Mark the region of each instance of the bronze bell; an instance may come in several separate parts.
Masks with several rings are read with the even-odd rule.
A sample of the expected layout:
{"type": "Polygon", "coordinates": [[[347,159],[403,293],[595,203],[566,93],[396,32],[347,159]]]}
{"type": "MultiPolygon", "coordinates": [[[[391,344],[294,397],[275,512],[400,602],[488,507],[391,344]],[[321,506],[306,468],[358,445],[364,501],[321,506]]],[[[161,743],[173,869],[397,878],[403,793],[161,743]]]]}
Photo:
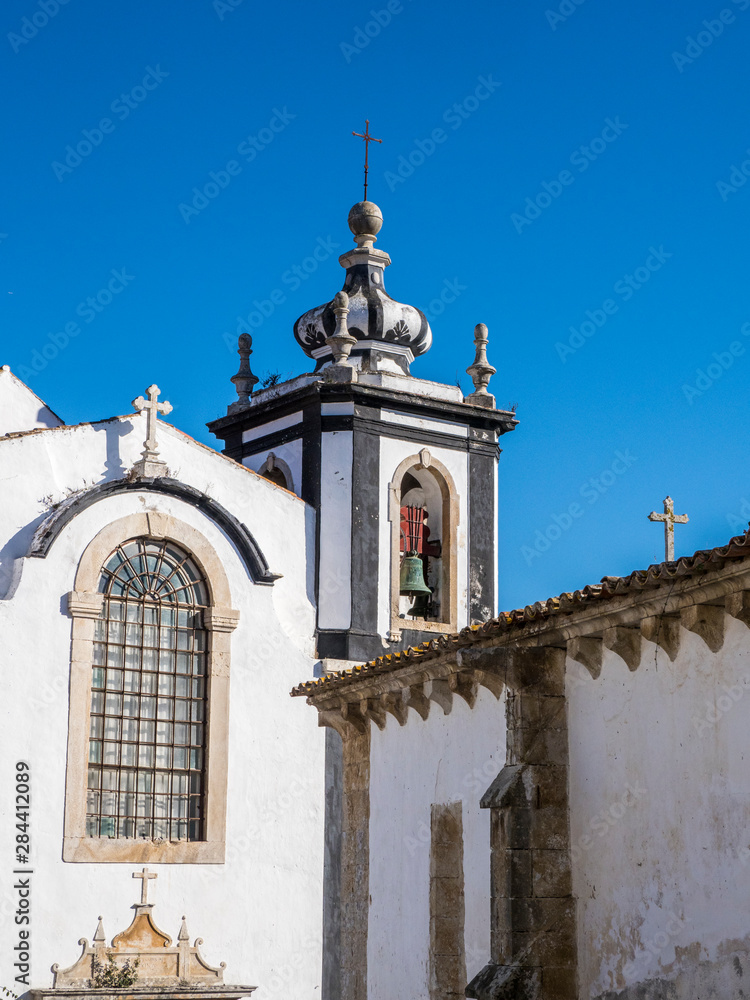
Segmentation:
{"type": "Polygon", "coordinates": [[[402,560],[400,572],[400,594],[414,596],[421,594],[432,594],[431,589],[425,584],[423,562],[417,554],[406,554],[402,560]]]}

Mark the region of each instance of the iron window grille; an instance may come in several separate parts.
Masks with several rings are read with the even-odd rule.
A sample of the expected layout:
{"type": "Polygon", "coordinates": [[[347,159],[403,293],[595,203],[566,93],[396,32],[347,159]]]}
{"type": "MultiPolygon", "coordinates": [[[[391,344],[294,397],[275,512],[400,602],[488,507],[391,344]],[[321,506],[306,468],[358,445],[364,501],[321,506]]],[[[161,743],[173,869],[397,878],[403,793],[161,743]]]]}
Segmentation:
{"type": "Polygon", "coordinates": [[[202,610],[208,606],[208,591],[201,572],[189,554],[171,542],[137,538],[120,544],[104,566],[98,587],[104,598],[101,616],[96,622],[93,650],[86,830],[88,837],[184,841],[203,840],[205,782],[207,633],[202,624],[202,610]]]}

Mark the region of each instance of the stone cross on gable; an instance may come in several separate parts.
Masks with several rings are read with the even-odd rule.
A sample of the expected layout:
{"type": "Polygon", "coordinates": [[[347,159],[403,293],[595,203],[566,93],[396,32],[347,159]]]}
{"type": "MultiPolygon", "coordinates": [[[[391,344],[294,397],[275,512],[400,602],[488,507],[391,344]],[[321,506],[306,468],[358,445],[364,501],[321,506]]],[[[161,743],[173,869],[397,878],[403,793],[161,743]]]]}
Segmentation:
{"type": "Polygon", "coordinates": [[[687,515],[674,515],[674,504],[672,498],[668,496],[663,500],[664,513],[651,512],[648,516],[652,522],[664,522],[665,538],[665,561],[674,561],[674,523],[687,523],[689,519],[687,515]]]}
{"type": "Polygon", "coordinates": [[[158,414],[169,414],[172,410],[172,406],[168,401],[158,402],[160,391],[157,385],[153,384],[146,389],[147,398],[140,396],[136,397],[132,402],[133,407],[141,413],[145,412],[147,416],[147,434],[141,459],[135,466],[136,474],[141,477],[151,478],[164,475],[166,471],[166,465],[159,457],[156,436],[158,414]]]}
{"type": "Polygon", "coordinates": [[[148,867],[144,867],[141,872],[134,872],[132,875],[133,878],[137,878],[142,880],[141,885],[141,905],[148,905],[148,901],[147,897],[148,893],[148,881],[158,877],[157,873],[150,872],[148,867]]]}

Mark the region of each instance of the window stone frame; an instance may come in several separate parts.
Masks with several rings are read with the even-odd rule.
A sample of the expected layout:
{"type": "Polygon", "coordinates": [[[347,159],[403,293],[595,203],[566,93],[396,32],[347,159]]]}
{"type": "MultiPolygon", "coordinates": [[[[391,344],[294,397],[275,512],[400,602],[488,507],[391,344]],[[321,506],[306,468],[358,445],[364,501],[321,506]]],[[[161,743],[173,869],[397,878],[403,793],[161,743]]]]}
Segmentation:
{"type": "Polygon", "coordinates": [[[169,514],[152,512],[128,515],[107,525],[90,541],[79,562],[72,591],[67,596],[67,607],[72,623],[69,714],[63,846],[63,862],[112,863],[171,863],[222,864],[225,860],[228,761],[229,681],[231,635],[239,621],[239,612],[232,608],[228,578],[215,549],[199,531],[169,514]],[[205,818],[204,840],[183,842],[87,837],[85,833],[86,797],[94,628],[103,606],[103,595],[98,592],[99,579],[106,560],[121,542],[137,537],[172,541],[188,551],[201,569],[210,594],[210,605],[204,613],[203,623],[208,635],[207,675],[208,679],[205,766],[205,818]]]}
{"type": "Polygon", "coordinates": [[[285,487],[288,491],[296,494],[294,480],[290,466],[286,461],[280,458],[271,450],[257,471],[260,476],[266,477],[266,473],[272,470],[278,470],[282,475],[286,483],[285,487]]]}
{"type": "Polygon", "coordinates": [[[441,634],[458,631],[457,584],[457,544],[459,517],[459,500],[453,477],[447,468],[426,449],[407,457],[398,466],[388,487],[388,517],[391,524],[391,572],[390,609],[391,631],[413,629],[422,632],[435,632],[441,634]],[[426,470],[433,475],[439,487],[443,499],[441,533],[442,595],[440,620],[426,619],[403,619],[399,617],[399,593],[401,556],[400,549],[400,528],[401,484],[406,473],[412,468],[426,470]]]}

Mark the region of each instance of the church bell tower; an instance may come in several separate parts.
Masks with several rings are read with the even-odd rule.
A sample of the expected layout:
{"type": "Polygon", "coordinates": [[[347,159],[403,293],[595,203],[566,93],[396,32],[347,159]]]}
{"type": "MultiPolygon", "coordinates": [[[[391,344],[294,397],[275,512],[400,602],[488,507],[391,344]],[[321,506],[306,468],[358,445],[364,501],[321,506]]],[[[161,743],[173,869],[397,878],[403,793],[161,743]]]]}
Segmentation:
{"type": "Polygon", "coordinates": [[[317,608],[317,654],[333,666],[359,663],[462,628],[496,615],[497,547],[497,470],[500,436],[517,426],[514,413],[498,410],[486,387],[495,370],[486,360],[487,327],[477,324],[474,334],[475,361],[468,369],[476,391],[464,397],[459,387],[415,378],[410,365],[432,345],[432,330],[420,309],[394,301],[385,291],[384,274],[392,259],[374,245],[384,220],[378,206],[366,200],[353,206],[347,218],[356,246],[338,259],[345,272],[343,288],[331,300],[304,313],[294,324],[294,336],[315,369],[283,383],[255,390],[258,380],[250,369],[251,338],[245,333],[239,338],[240,369],[233,378],[239,398],[208,428],[225,443],[224,453],[299,495],[316,511],[313,573],[317,608]]]}

